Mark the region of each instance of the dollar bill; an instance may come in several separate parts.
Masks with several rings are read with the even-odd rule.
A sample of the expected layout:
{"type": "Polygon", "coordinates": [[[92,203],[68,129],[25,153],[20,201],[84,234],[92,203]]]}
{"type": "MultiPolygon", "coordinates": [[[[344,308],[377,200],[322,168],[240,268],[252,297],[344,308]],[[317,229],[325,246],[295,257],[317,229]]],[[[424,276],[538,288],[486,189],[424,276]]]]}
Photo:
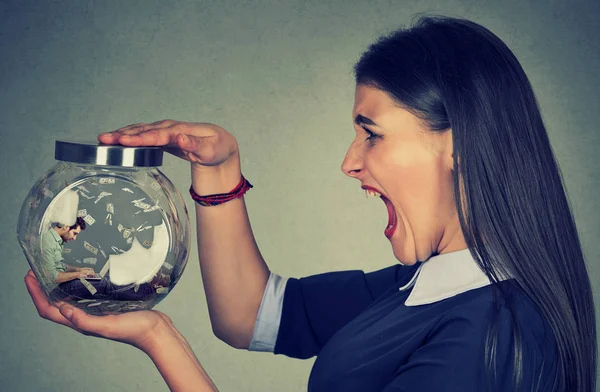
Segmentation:
{"type": "Polygon", "coordinates": [[[102,198],[113,195],[111,194],[113,193],[106,192],[105,193],[104,191],[99,194],[94,202],[96,205],[102,198]]]}
{"type": "Polygon", "coordinates": [[[93,225],[95,223],[95,219],[90,215],[88,214],[83,218],[86,223],[90,225],[93,225]]]}
{"type": "Polygon", "coordinates": [[[85,209],[81,209],[77,211],[77,217],[85,217],[87,214],[87,210],[85,209]]]}
{"type": "Polygon", "coordinates": [[[156,205],[152,206],[143,210],[143,212],[150,212],[160,209],[160,206],[156,205]]]}
{"type": "Polygon", "coordinates": [[[89,200],[92,199],[96,198],[94,197],[96,196],[89,196],[86,194],[82,192],[80,192],[80,195],[85,198],[89,200]]]}
{"type": "Polygon", "coordinates": [[[86,241],[84,241],[83,246],[84,244],[84,248],[95,255],[97,255],[98,251],[98,249],[93,246],[86,241]]]}
{"type": "Polygon", "coordinates": [[[104,277],[108,271],[110,267],[110,262],[107,261],[102,268],[98,274],[100,275],[98,276],[104,277]]]}
{"type": "Polygon", "coordinates": [[[167,287],[159,287],[156,289],[156,293],[159,294],[167,294],[169,292],[169,288],[167,287]]]}
{"type": "Polygon", "coordinates": [[[112,213],[110,214],[114,214],[114,204],[112,203],[107,203],[107,212],[112,213]]]}
{"type": "Polygon", "coordinates": [[[161,186],[158,182],[154,181],[150,184],[150,186],[153,190],[157,191],[161,190],[161,186]]]}
{"type": "Polygon", "coordinates": [[[146,198],[141,199],[132,201],[132,203],[134,206],[143,210],[146,210],[152,207],[150,204],[143,202],[143,201],[146,198]]]}
{"type": "Polygon", "coordinates": [[[92,257],[88,257],[83,259],[83,263],[86,264],[95,265],[97,262],[97,258],[92,257]]]}
{"type": "Polygon", "coordinates": [[[103,177],[98,180],[99,184],[115,184],[115,179],[111,177],[103,177]]]}
{"type": "Polygon", "coordinates": [[[54,170],[56,174],[60,173],[69,168],[69,164],[63,162],[54,170]]]}
{"type": "Polygon", "coordinates": [[[93,285],[83,278],[79,278],[80,282],[85,286],[92,295],[94,295],[98,292],[97,291],[93,285]]]}

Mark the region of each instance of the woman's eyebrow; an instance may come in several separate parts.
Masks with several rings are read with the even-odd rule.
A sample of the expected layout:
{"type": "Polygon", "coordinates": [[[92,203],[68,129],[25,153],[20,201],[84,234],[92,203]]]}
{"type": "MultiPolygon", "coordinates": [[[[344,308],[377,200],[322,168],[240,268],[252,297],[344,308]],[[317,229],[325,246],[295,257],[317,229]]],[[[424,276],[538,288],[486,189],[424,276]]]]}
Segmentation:
{"type": "Polygon", "coordinates": [[[374,121],[362,115],[358,114],[355,118],[354,122],[358,125],[366,124],[367,125],[378,126],[374,121]]]}

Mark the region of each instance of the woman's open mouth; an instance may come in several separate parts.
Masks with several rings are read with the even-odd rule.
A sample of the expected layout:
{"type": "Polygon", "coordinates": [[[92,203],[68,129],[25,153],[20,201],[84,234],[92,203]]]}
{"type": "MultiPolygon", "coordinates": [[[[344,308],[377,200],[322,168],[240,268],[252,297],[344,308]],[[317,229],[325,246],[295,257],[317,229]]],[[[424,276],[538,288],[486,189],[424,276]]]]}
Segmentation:
{"type": "Polygon", "coordinates": [[[397,224],[396,214],[393,206],[389,199],[382,194],[377,189],[367,186],[362,186],[366,193],[367,197],[379,197],[383,201],[386,206],[388,213],[388,222],[386,227],[384,231],[384,235],[389,239],[394,234],[397,224]]]}

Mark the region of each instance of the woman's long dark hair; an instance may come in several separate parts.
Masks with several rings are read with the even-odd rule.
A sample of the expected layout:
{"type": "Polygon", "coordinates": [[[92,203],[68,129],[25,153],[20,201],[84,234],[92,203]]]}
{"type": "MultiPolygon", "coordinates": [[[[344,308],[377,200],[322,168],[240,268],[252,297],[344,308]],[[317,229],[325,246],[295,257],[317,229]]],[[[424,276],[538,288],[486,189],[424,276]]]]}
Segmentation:
{"type": "MultiPolygon", "coordinates": [[[[484,27],[467,20],[436,16],[420,18],[412,27],[396,31],[371,45],[355,66],[356,82],[384,90],[401,106],[424,120],[431,130],[441,132],[452,129],[454,161],[454,190],[460,222],[467,243],[476,261],[492,282],[494,292],[507,297],[498,283],[500,276],[510,276],[533,302],[552,329],[556,341],[557,369],[553,391],[595,392],[596,375],[596,327],[592,291],[577,232],[560,174],[532,88],[524,71],[511,51],[500,39],[484,27]]],[[[486,366],[488,374],[495,374],[494,357],[498,326],[491,325],[486,344],[486,366]]],[[[523,367],[517,322],[514,352],[515,388],[519,386],[523,367]]]]}

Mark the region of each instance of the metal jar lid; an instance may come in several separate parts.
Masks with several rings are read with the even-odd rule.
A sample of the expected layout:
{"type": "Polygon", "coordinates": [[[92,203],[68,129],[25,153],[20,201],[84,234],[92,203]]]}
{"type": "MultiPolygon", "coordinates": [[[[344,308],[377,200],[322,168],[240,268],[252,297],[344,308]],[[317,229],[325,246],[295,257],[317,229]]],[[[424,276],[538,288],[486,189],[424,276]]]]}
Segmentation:
{"type": "Polygon", "coordinates": [[[163,151],[162,147],[134,147],[118,145],[108,145],[95,143],[81,142],[69,142],[56,140],[55,145],[55,159],[70,162],[103,166],[138,167],[157,167],[162,165],[163,151]]]}

